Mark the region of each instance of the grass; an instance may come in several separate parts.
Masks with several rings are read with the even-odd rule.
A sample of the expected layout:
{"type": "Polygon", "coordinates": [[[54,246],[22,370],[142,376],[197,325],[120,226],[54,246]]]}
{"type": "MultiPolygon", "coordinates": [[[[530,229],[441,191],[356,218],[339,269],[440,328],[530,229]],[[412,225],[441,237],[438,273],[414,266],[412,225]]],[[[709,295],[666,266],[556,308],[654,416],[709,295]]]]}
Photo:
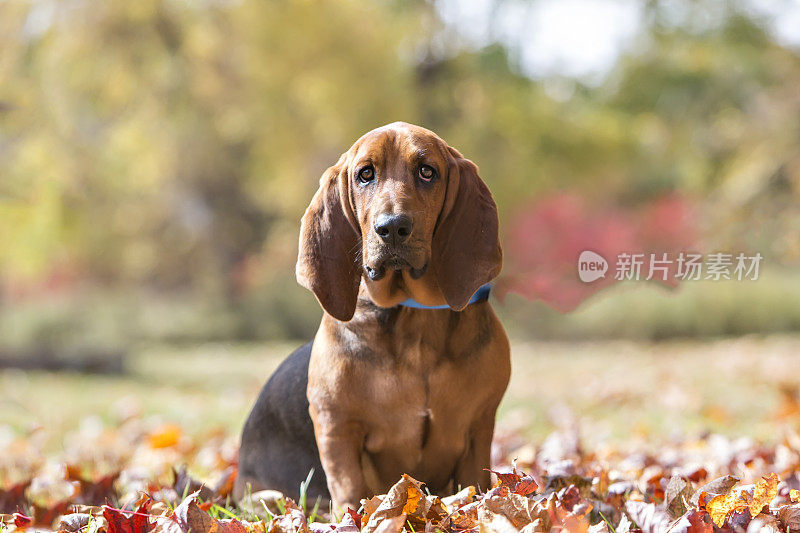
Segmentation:
{"type": "MultiPolygon", "coordinates": [[[[534,444],[572,417],[580,423],[583,437],[590,442],[618,442],[645,436],[666,440],[678,434],[699,434],[705,431],[776,440],[786,419],[779,417],[790,395],[800,384],[796,356],[800,349],[800,337],[772,336],[706,341],[673,341],[662,343],[615,341],[573,343],[553,342],[512,342],[513,360],[512,380],[499,414],[497,437],[522,435],[534,444]]],[[[133,414],[176,423],[197,434],[216,429],[237,434],[263,382],[294,346],[290,344],[240,345],[208,344],[190,348],[155,346],[141,349],[130,358],[128,376],[103,376],[5,370],[0,373],[0,420],[0,438],[42,427],[47,451],[56,451],[64,445],[63,436],[78,427],[112,425],[133,414]]]]}

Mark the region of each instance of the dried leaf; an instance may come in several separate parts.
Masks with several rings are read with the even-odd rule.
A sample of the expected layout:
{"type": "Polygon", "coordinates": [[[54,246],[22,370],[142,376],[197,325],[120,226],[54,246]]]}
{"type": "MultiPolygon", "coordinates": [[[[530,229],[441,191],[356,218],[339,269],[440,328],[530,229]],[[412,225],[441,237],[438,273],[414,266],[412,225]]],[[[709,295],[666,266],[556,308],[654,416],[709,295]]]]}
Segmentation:
{"type": "Polygon", "coordinates": [[[727,494],[740,480],[732,475],[727,475],[715,479],[697,489],[692,497],[691,496],[690,503],[694,506],[700,506],[699,498],[703,492],[713,496],[727,494]]]}
{"type": "Polygon", "coordinates": [[[800,530],[800,504],[794,504],[781,507],[778,511],[778,518],[785,529],[792,531],[800,530]]]}
{"type": "MultiPolygon", "coordinates": [[[[206,512],[201,509],[197,503],[199,492],[195,492],[185,498],[183,502],[176,508],[173,516],[174,520],[179,526],[184,533],[228,533],[245,533],[247,530],[241,522],[233,519],[219,520],[212,517],[206,512]]],[[[308,533],[305,517],[303,516],[303,524],[306,526],[302,533],[308,533]]],[[[287,517],[289,514],[290,500],[287,500],[287,517]]],[[[300,530],[280,530],[281,532],[288,531],[292,533],[300,530]]]]}
{"type": "Polygon", "coordinates": [[[474,502],[469,504],[462,506],[452,513],[447,519],[454,529],[461,530],[473,529],[478,526],[479,520],[477,509],[479,502],[474,502]]]}
{"type": "Polygon", "coordinates": [[[92,515],[85,513],[72,513],[62,517],[58,529],[60,531],[65,531],[71,533],[77,532],[88,525],[92,519],[92,515]]]}
{"type": "Polygon", "coordinates": [[[763,477],[755,486],[752,499],[749,503],[749,509],[751,517],[755,517],[761,513],[762,509],[770,503],[774,499],[777,494],[777,487],[780,480],[777,474],[772,473],[767,476],[763,477]]]}
{"type": "Polygon", "coordinates": [[[514,489],[514,493],[525,496],[534,493],[538,489],[538,485],[533,476],[528,475],[521,478],[514,489]]]}
{"type": "Polygon", "coordinates": [[[128,512],[113,508],[109,506],[103,506],[103,515],[108,525],[108,533],[145,533],[151,530],[152,526],[148,518],[148,513],[151,500],[147,497],[134,512],[128,512]],[[125,513],[130,514],[127,517],[125,513]]]}
{"type": "Polygon", "coordinates": [[[416,514],[421,509],[419,504],[424,498],[417,497],[417,493],[421,493],[420,487],[421,483],[410,476],[404,473],[400,480],[393,486],[390,489],[373,513],[370,513],[367,523],[362,530],[366,533],[372,533],[376,531],[381,522],[389,518],[393,518],[403,514],[409,499],[409,494],[412,493],[412,506],[416,514]]]}
{"type": "Polygon", "coordinates": [[[685,499],[689,499],[694,492],[692,484],[679,476],[674,475],[670,480],[665,490],[664,503],[666,509],[672,517],[681,517],[687,510],[684,504],[685,499]]]}
{"type": "Polygon", "coordinates": [[[495,514],[492,515],[490,520],[482,520],[479,525],[479,529],[480,533],[518,533],[518,529],[503,515],[495,514]]]}
{"type": "Polygon", "coordinates": [[[504,486],[500,486],[489,491],[479,503],[478,508],[478,515],[481,521],[492,521],[491,514],[499,514],[507,518],[515,528],[520,528],[533,521],[534,517],[532,513],[534,505],[529,499],[509,491],[508,487],[504,486]]]}
{"type": "Polygon", "coordinates": [[[406,522],[406,514],[402,514],[394,517],[389,517],[381,521],[375,530],[375,533],[400,533],[403,529],[403,527],[406,522]]]}
{"type": "Polygon", "coordinates": [[[629,501],[625,503],[625,509],[634,523],[645,533],[664,533],[669,530],[672,520],[668,513],[663,509],[659,508],[655,504],[635,501],[629,501]]]}
{"type": "Polygon", "coordinates": [[[677,520],[669,529],[667,533],[712,533],[714,528],[711,522],[705,520],[708,515],[707,511],[696,510],[688,512],[677,520]]]}
{"type": "Polygon", "coordinates": [[[442,498],[442,502],[451,512],[464,505],[471,503],[476,493],[474,486],[468,486],[454,495],[442,498]]]}
{"type": "Polygon", "coordinates": [[[729,514],[735,511],[740,511],[748,507],[747,502],[742,499],[739,491],[734,491],[727,494],[717,496],[706,502],[705,509],[709,514],[717,527],[722,527],[729,514]]]}

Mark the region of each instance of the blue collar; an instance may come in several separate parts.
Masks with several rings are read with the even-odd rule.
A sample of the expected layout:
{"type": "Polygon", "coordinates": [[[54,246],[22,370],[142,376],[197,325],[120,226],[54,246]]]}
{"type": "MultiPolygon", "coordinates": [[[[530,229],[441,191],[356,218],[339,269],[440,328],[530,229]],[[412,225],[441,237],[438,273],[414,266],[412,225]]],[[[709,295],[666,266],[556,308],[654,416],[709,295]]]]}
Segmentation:
{"type": "MultiPolygon", "coordinates": [[[[472,296],[467,305],[488,300],[491,287],[491,283],[488,283],[481,286],[472,296]]],[[[400,306],[421,309],[450,309],[449,305],[426,306],[410,298],[398,304],[400,306]]]]}

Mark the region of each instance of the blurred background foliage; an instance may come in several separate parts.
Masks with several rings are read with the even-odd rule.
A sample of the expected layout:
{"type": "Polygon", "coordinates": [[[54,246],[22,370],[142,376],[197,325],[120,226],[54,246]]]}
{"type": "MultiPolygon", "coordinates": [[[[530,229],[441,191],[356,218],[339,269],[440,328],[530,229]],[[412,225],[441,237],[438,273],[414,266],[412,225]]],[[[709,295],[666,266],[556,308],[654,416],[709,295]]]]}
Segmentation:
{"type": "MultiPolygon", "coordinates": [[[[566,191],[610,212],[646,206],[664,196],[678,197],[695,212],[691,244],[698,250],[758,251],[766,257],[758,282],[699,282],[674,290],[643,283],[613,286],[567,315],[512,295],[500,309],[514,335],[565,338],[708,336],[800,330],[800,149],[800,54],[771,30],[772,16],[743,1],[642,1],[635,36],[602,75],[586,78],[552,72],[534,75],[522,65],[526,35],[509,36],[496,20],[546,0],[488,0],[487,38],[471,39],[472,28],[448,16],[459,4],[424,1],[333,2],[232,0],[111,0],[10,0],[0,7],[0,346],[118,346],[153,341],[261,340],[312,336],[321,313],[313,297],[295,284],[293,270],[299,219],[323,171],[365,131],[399,119],[433,129],[478,164],[497,201],[505,230],[541,200],[566,191]]],[[[506,247],[511,266],[516,251],[506,247]]]]}

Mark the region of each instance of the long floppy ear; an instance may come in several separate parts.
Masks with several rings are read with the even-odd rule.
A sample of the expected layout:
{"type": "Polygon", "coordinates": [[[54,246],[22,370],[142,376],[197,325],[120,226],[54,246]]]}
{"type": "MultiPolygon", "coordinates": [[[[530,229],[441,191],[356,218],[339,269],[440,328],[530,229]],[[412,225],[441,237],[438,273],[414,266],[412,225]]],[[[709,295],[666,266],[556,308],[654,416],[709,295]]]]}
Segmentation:
{"type": "Polygon", "coordinates": [[[477,166],[450,147],[451,161],[443,210],[433,237],[432,262],[437,281],[447,303],[452,309],[459,311],[466,307],[471,297],[480,286],[490,281],[498,275],[502,266],[502,252],[499,240],[497,207],[488,188],[479,176],[477,166]]]}
{"type": "Polygon", "coordinates": [[[320,180],[320,185],[302,219],[300,233],[298,258],[296,266],[296,277],[299,284],[313,292],[324,310],[338,320],[347,321],[351,319],[355,311],[362,267],[358,259],[361,239],[349,204],[345,153],[337,163],[325,171],[320,180]]]}

